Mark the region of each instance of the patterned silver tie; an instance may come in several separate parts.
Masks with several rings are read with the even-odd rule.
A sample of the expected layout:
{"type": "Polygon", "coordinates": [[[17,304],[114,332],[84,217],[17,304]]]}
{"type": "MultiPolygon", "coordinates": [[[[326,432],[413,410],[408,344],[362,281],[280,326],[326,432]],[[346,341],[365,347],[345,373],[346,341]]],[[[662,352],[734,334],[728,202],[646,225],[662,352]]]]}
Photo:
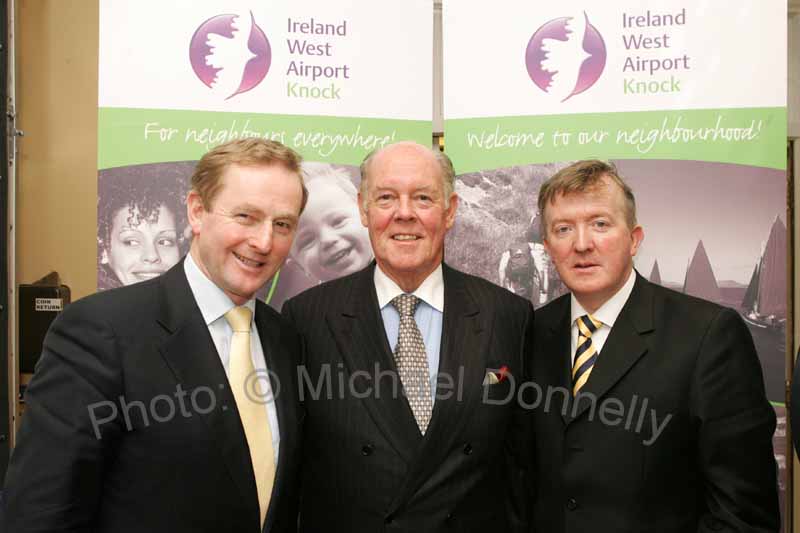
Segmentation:
{"type": "Polygon", "coordinates": [[[399,311],[400,319],[398,341],[394,351],[394,356],[401,382],[413,414],[421,432],[424,436],[431,417],[432,409],[432,403],[428,360],[422,336],[414,318],[414,313],[420,300],[412,294],[402,294],[392,299],[391,304],[399,311]]]}

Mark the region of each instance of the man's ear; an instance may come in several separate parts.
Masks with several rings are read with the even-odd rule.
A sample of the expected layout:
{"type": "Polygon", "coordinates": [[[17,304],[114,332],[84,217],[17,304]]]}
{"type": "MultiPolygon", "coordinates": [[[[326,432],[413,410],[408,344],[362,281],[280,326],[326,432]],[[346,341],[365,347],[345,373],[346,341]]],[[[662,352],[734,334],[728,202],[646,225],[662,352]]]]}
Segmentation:
{"type": "Polygon", "coordinates": [[[187,214],[192,235],[197,236],[200,232],[202,227],[202,223],[206,213],[204,202],[197,191],[191,190],[187,196],[187,214]]]}
{"type": "Polygon", "coordinates": [[[449,229],[454,225],[455,219],[458,203],[459,198],[456,193],[452,193],[449,199],[449,203],[446,214],[446,228],[449,229]]]}
{"type": "Polygon", "coordinates": [[[361,222],[364,227],[368,227],[368,220],[367,211],[364,207],[364,204],[361,192],[359,190],[357,197],[358,206],[360,218],[361,222]]]}
{"type": "Polygon", "coordinates": [[[641,225],[636,225],[631,232],[631,239],[632,239],[630,255],[633,257],[635,256],[640,246],[644,239],[644,231],[641,225]]]}

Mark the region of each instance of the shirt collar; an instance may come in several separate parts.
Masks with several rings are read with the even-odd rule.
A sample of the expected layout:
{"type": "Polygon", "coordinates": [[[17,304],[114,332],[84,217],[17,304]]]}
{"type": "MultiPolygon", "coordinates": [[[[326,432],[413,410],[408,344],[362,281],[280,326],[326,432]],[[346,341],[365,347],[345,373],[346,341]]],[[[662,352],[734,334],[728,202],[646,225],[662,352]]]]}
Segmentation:
{"type": "MultiPolygon", "coordinates": [[[[207,326],[224,316],[229,311],[236,306],[226,294],[199,269],[190,252],[186,256],[184,262],[184,270],[191,290],[207,326]]],[[[255,299],[251,298],[245,304],[255,315],[255,299]]]]}
{"type": "MultiPolygon", "coordinates": [[[[595,318],[610,328],[613,326],[629,297],[633,289],[636,278],[635,270],[632,269],[627,280],[623,286],[592,315],[595,318]]],[[[574,324],[577,319],[584,315],[589,314],[580,304],[572,293],[570,297],[571,303],[571,320],[570,324],[574,324]]]]}
{"type": "MultiPolygon", "coordinates": [[[[412,294],[413,294],[439,312],[443,312],[444,302],[444,292],[443,271],[442,266],[440,263],[437,268],[428,276],[412,294]]],[[[392,279],[381,270],[380,266],[376,265],[374,272],[374,281],[380,310],[391,302],[392,299],[404,292],[392,279]]]]}

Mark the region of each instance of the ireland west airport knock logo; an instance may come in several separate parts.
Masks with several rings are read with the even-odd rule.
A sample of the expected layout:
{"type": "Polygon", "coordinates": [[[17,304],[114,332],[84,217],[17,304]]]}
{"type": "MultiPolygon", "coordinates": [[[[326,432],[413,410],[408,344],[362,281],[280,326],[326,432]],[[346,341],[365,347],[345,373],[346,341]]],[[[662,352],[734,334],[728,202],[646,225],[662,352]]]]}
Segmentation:
{"type": "Polygon", "coordinates": [[[199,79],[216,94],[226,100],[256,87],[265,78],[271,63],[271,47],[263,30],[257,24],[251,12],[246,15],[223,14],[212,17],[201,24],[197,29],[191,39],[189,56],[192,68],[199,79]]]}
{"type": "Polygon", "coordinates": [[[541,26],[531,37],[526,50],[526,65],[530,78],[540,89],[562,102],[589,89],[599,78],[604,68],[606,60],[606,48],[602,37],[596,28],[590,24],[588,17],[584,12],[573,16],[554,19],[541,26]]]}

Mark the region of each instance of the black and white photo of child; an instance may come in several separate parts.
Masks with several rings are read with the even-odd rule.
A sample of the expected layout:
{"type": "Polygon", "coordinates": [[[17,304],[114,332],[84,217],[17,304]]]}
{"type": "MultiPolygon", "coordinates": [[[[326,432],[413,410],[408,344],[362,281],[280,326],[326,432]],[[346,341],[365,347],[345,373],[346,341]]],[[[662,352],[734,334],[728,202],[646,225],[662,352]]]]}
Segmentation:
{"type": "Polygon", "coordinates": [[[305,162],[303,168],[309,199],[300,221],[290,255],[292,259],[313,279],[323,282],[356,272],[367,266],[373,258],[368,232],[361,222],[358,205],[358,190],[347,171],[327,163],[305,162]]]}

